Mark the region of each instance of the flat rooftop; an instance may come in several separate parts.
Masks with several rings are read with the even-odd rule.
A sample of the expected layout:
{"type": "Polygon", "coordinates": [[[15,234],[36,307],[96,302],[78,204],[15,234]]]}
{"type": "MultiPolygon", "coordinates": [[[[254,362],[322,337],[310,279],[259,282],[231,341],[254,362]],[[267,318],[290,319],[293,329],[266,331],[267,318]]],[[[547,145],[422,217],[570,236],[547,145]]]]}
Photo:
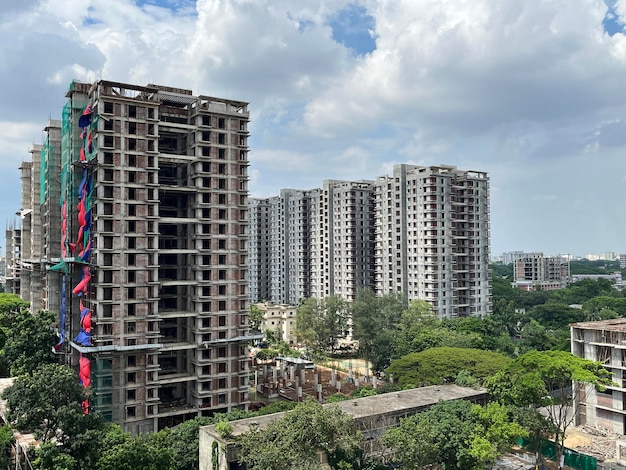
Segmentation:
{"type": "MultiPolygon", "coordinates": [[[[463,387],[451,384],[442,385],[423,387],[355,399],[351,399],[331,404],[325,404],[324,406],[337,406],[342,411],[356,419],[387,414],[397,414],[431,406],[442,400],[447,401],[461,399],[480,399],[487,391],[463,387]]],[[[233,428],[233,437],[243,434],[254,428],[264,428],[272,422],[285,416],[285,412],[271,414],[228,422],[233,428]]],[[[213,424],[200,429],[212,435],[217,435],[213,424]]]]}
{"type": "Polygon", "coordinates": [[[582,322],[574,323],[570,324],[570,328],[571,327],[582,329],[597,330],[606,330],[615,331],[626,332],[626,318],[619,318],[615,319],[596,321],[582,322]]]}

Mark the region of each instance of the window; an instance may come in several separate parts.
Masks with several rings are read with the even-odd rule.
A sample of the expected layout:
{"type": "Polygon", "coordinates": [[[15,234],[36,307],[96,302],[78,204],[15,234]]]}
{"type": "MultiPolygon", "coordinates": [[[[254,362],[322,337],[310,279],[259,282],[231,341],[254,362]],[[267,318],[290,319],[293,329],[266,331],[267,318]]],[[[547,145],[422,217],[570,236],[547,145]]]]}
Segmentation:
{"type": "Polygon", "coordinates": [[[136,407],[134,406],[128,406],[126,412],[127,410],[127,418],[132,418],[136,416],[136,407]]]}
{"type": "Polygon", "coordinates": [[[109,113],[109,114],[113,113],[113,103],[111,102],[104,102],[104,113],[109,113]]]}
{"type": "Polygon", "coordinates": [[[136,398],[136,390],[134,389],[130,389],[132,390],[127,390],[127,400],[130,401],[134,401],[136,398]]]}
{"type": "Polygon", "coordinates": [[[127,383],[135,383],[136,381],[136,372],[129,372],[131,373],[127,373],[127,383]]]}
{"type": "Polygon", "coordinates": [[[136,332],[136,323],[134,322],[127,322],[126,325],[126,332],[131,334],[136,332]]]}

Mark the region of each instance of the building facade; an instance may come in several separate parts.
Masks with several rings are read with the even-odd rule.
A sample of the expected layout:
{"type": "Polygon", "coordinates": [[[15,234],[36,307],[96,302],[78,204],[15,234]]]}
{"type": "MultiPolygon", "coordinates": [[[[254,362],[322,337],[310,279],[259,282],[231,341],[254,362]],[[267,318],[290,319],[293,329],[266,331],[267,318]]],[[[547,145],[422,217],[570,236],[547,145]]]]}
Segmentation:
{"type": "Polygon", "coordinates": [[[283,189],[279,196],[265,199],[252,199],[250,203],[251,249],[250,254],[251,290],[251,301],[268,300],[273,303],[296,305],[300,299],[310,297],[323,298],[332,295],[340,295],[350,301],[360,287],[373,287],[373,229],[372,182],[358,182],[326,180],[321,188],[310,190],[283,189]]]}
{"type": "Polygon", "coordinates": [[[267,302],[260,302],[255,305],[263,312],[263,319],[260,325],[259,329],[264,332],[270,330],[274,332],[277,340],[284,341],[291,345],[295,340],[293,333],[296,327],[296,319],[297,307],[293,305],[278,304],[274,304],[267,302]]]}
{"type": "Polygon", "coordinates": [[[487,173],[461,170],[451,166],[424,167],[412,165],[395,165],[392,176],[379,177],[376,181],[349,181],[327,180],[320,189],[309,191],[283,190],[280,197],[251,201],[251,234],[261,245],[250,257],[251,272],[260,273],[258,278],[252,278],[251,300],[295,304],[303,297],[324,298],[336,294],[349,301],[353,300],[359,288],[372,288],[380,295],[400,293],[408,300],[423,299],[431,303],[440,318],[470,315],[487,315],[491,312],[489,259],[490,253],[489,200],[489,181],[487,173]]]}
{"type": "Polygon", "coordinates": [[[560,256],[547,257],[540,253],[526,253],[517,258],[514,263],[514,281],[513,286],[527,291],[539,289],[546,290],[553,290],[560,289],[566,286],[570,276],[570,265],[568,260],[560,256]]]}
{"type": "Polygon", "coordinates": [[[376,291],[379,295],[402,293],[408,300],[419,299],[429,301],[440,318],[447,318],[472,315],[484,316],[491,312],[490,260],[489,179],[486,172],[460,170],[453,166],[436,166],[426,167],[402,164],[394,166],[393,175],[377,178],[375,191],[376,255],[376,291]]]}
{"type": "Polygon", "coordinates": [[[612,374],[613,385],[608,386],[602,391],[597,390],[592,386],[582,386],[574,392],[574,416],[576,425],[584,425],[599,426],[615,433],[622,435],[626,434],[626,347],[626,318],[608,320],[576,323],[570,325],[571,337],[571,353],[577,356],[602,363],[605,369],[609,370],[612,374]]]}
{"type": "Polygon", "coordinates": [[[39,168],[38,190],[26,188],[41,214],[38,236],[33,225],[27,226],[28,236],[40,239],[39,259],[48,265],[40,285],[42,307],[58,313],[59,343],[55,348],[68,365],[78,370],[82,383],[92,389],[89,407],[132,432],[150,431],[177,424],[188,418],[249,406],[247,342],[255,337],[250,334],[247,318],[248,280],[248,103],[206,96],[194,96],[191,91],[155,85],[140,86],[101,80],[94,83],[71,83],[61,122],[48,125],[45,145],[33,161],[39,168]]]}

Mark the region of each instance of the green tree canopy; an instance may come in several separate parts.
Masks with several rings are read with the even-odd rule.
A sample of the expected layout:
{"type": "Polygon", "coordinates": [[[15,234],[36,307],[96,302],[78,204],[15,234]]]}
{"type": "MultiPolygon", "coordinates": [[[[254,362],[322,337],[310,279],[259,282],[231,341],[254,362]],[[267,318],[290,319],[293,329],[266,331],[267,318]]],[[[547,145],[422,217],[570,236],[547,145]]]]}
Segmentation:
{"type": "Polygon", "coordinates": [[[50,364],[58,361],[52,350],[57,338],[51,327],[54,321],[54,314],[41,310],[32,315],[28,310],[22,310],[12,315],[13,320],[4,346],[4,355],[10,366],[11,374],[16,375],[29,373],[44,364],[50,364]]]}
{"type": "Polygon", "coordinates": [[[464,400],[441,401],[426,411],[401,420],[400,426],[387,431],[382,440],[392,451],[392,460],[403,468],[417,470],[432,465],[441,464],[446,469],[464,469],[473,470],[484,469],[486,465],[493,464],[498,456],[510,449],[518,438],[527,435],[522,427],[509,418],[508,409],[497,403],[490,404],[484,408],[464,400]]]}
{"type": "Polygon", "coordinates": [[[304,299],[298,307],[296,314],[296,329],[295,334],[303,343],[318,351],[333,351],[337,339],[344,336],[347,330],[348,320],[348,306],[346,301],[340,297],[334,295],[321,300],[313,298],[304,299]]]}
{"type": "Polygon", "coordinates": [[[33,432],[40,440],[47,441],[54,437],[63,441],[64,437],[65,425],[69,425],[83,416],[81,404],[85,397],[83,388],[74,372],[66,366],[58,364],[45,364],[39,368],[34,370],[31,375],[22,375],[15,379],[14,383],[3,392],[2,397],[7,401],[8,417],[18,429],[33,432]]]}
{"type": "Polygon", "coordinates": [[[474,349],[441,347],[443,348],[433,348],[417,353],[409,354],[393,361],[387,370],[401,385],[432,385],[454,382],[458,374],[462,371],[468,371],[474,378],[481,380],[496,373],[506,366],[512,360],[499,353],[474,349]]]}
{"type": "Polygon", "coordinates": [[[401,323],[403,313],[407,308],[407,304],[401,296],[393,294],[378,297],[369,289],[361,289],[352,303],[351,308],[353,331],[353,338],[359,341],[359,350],[367,360],[371,361],[373,369],[377,371],[382,371],[388,366],[394,353],[399,327],[401,323]]]}
{"type": "Polygon", "coordinates": [[[321,469],[318,452],[326,454],[331,468],[336,469],[356,461],[361,457],[361,433],[357,430],[353,419],[336,407],[323,407],[314,400],[308,400],[295,408],[281,419],[270,423],[267,428],[254,430],[237,437],[241,450],[239,460],[250,469],[275,470],[304,470],[321,469]]]}
{"type": "Polygon", "coordinates": [[[252,329],[258,331],[260,330],[260,327],[264,319],[264,314],[263,310],[256,305],[252,303],[249,307],[249,316],[248,314],[249,323],[252,329]]]}
{"type": "Polygon", "coordinates": [[[573,419],[572,406],[574,400],[585,386],[594,386],[601,389],[605,386],[611,384],[611,373],[603,368],[602,364],[578,357],[564,351],[531,351],[520,356],[486,381],[486,385],[493,396],[505,404],[520,406],[540,406],[545,408],[549,420],[555,430],[555,438],[558,456],[562,455],[563,444],[566,431],[573,419]],[[576,383],[572,389],[572,382],[576,383]]]}

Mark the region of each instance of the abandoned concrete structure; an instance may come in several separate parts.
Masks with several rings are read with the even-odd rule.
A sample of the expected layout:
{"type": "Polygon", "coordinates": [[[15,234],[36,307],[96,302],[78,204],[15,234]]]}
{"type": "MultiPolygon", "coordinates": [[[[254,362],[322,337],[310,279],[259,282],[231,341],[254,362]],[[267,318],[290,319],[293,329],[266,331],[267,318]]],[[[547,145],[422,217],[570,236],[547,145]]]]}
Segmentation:
{"type": "MultiPolygon", "coordinates": [[[[366,441],[371,446],[388,429],[399,425],[400,419],[424,411],[441,400],[466,400],[479,404],[486,404],[488,397],[486,391],[462,387],[452,384],[425,387],[349,400],[323,406],[338,406],[340,410],[354,418],[366,441]]],[[[238,451],[235,440],[225,438],[216,432],[215,425],[200,427],[200,470],[229,470],[245,468],[238,464],[238,451]]],[[[233,428],[232,438],[254,429],[263,429],[271,422],[282,418],[285,413],[276,413],[268,415],[244,419],[230,422],[233,428]]]]}
{"type": "Polygon", "coordinates": [[[245,102],[193,95],[191,91],[155,85],[140,86],[101,80],[94,83],[71,83],[61,121],[49,122],[44,146],[34,149],[32,162],[22,166],[24,214],[21,230],[11,230],[12,258],[21,257],[21,280],[7,284],[35,307],[58,312],[59,343],[55,349],[79,372],[84,386],[91,385],[92,395],[89,405],[130,432],[153,431],[198,415],[248,407],[248,343],[251,338],[247,318],[248,281],[247,264],[248,131],[249,113],[245,102]]]}

